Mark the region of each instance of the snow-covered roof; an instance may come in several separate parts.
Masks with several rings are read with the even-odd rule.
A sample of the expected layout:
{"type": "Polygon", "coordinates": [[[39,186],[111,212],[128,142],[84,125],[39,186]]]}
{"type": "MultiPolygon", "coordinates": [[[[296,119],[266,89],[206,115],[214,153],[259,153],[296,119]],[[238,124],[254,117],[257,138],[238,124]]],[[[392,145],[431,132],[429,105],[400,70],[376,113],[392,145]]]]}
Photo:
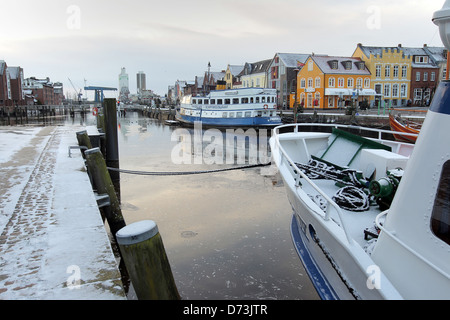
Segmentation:
{"type": "Polygon", "coordinates": [[[22,68],[18,67],[7,67],[8,70],[10,74],[10,78],[14,80],[20,78],[20,69],[22,68]]]}
{"type": "Polygon", "coordinates": [[[3,60],[0,60],[0,75],[3,75],[5,70],[6,64],[7,63],[3,60]]]}
{"type": "Polygon", "coordinates": [[[229,69],[231,74],[234,76],[236,76],[241,73],[244,68],[244,65],[228,65],[228,69],[229,69]]]}
{"type": "Polygon", "coordinates": [[[367,75],[371,74],[368,69],[364,64],[362,69],[358,68],[358,64],[364,63],[361,59],[352,57],[323,56],[312,55],[311,58],[321,70],[324,74],[346,74],[367,75]],[[333,61],[338,63],[333,65],[338,69],[332,69],[333,61]]]}
{"type": "Polygon", "coordinates": [[[305,63],[308,58],[311,55],[307,54],[289,53],[277,53],[278,56],[282,61],[286,67],[290,67],[294,68],[298,67],[299,62],[300,63],[305,63]]]}

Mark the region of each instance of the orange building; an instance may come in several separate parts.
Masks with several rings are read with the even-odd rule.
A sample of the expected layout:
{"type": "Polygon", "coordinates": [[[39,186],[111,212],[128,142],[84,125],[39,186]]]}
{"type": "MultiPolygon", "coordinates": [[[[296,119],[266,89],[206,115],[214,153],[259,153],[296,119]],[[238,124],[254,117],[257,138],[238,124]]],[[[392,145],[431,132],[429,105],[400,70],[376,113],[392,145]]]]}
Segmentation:
{"type": "Polygon", "coordinates": [[[298,74],[297,79],[297,100],[302,107],[307,108],[335,108],[349,106],[355,101],[360,103],[365,99],[369,100],[369,97],[374,95],[375,91],[371,88],[371,74],[361,59],[349,57],[339,57],[312,55],[307,60],[305,64],[298,74]]]}

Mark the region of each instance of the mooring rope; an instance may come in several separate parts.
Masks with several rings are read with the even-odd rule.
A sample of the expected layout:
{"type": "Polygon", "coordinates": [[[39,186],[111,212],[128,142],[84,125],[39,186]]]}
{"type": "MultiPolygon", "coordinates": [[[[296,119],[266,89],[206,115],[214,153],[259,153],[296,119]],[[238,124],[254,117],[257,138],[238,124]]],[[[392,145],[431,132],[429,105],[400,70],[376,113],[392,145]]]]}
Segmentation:
{"type": "Polygon", "coordinates": [[[115,171],[121,173],[138,175],[157,176],[166,176],[187,175],[204,174],[221,172],[245,169],[255,168],[259,167],[270,166],[271,162],[266,164],[259,164],[242,166],[226,168],[210,170],[194,171],[170,172],[157,172],[141,171],[121,169],[119,168],[107,167],[108,170],[115,171]]]}

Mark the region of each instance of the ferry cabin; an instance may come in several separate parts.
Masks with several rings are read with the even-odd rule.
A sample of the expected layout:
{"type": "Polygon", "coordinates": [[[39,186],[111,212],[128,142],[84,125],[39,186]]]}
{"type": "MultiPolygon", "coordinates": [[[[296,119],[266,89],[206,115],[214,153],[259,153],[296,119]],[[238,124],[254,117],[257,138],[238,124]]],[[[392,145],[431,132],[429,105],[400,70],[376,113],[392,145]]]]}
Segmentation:
{"type": "Polygon", "coordinates": [[[183,97],[180,108],[180,115],[183,120],[187,122],[201,121],[206,124],[223,125],[231,124],[238,125],[261,125],[274,123],[280,123],[277,111],[276,90],[268,89],[255,89],[250,89],[229,90],[221,91],[213,91],[207,96],[194,96],[188,95],[183,97]]]}

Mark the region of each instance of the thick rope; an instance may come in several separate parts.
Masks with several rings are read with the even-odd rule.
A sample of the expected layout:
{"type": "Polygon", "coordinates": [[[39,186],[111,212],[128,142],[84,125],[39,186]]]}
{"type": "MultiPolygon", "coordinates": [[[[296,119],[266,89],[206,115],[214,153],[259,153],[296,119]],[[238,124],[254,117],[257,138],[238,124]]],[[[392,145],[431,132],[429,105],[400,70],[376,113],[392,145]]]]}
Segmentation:
{"type": "Polygon", "coordinates": [[[270,163],[267,164],[259,164],[242,166],[236,167],[217,169],[211,170],[195,171],[173,172],[156,172],[142,171],[130,170],[108,167],[107,166],[108,170],[115,171],[120,173],[129,174],[139,175],[154,176],[170,176],[187,175],[204,174],[221,172],[237,170],[247,169],[268,166],[272,164],[270,163]]]}

